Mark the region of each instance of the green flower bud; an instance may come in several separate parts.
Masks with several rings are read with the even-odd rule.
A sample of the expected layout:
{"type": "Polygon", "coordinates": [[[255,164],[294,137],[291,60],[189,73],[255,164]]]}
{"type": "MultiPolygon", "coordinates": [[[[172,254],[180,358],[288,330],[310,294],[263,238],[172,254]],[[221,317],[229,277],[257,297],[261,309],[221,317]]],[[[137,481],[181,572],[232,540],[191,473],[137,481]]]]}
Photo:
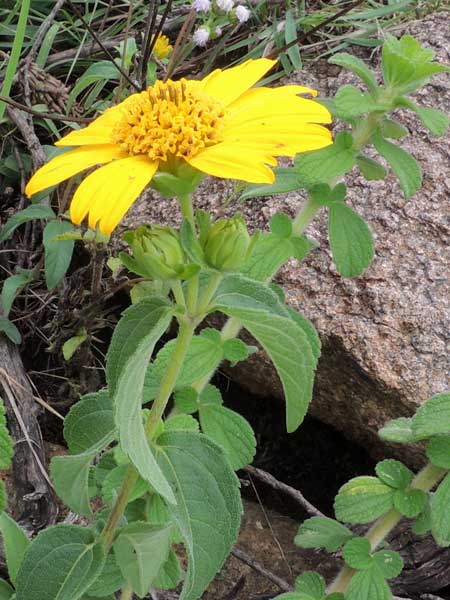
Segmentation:
{"type": "Polygon", "coordinates": [[[184,259],[182,251],[177,235],[171,228],[167,227],[155,226],[149,227],[142,225],[132,232],[127,232],[124,237],[131,247],[133,252],[133,258],[141,273],[153,279],[157,279],[164,280],[176,278],[183,269],[184,259]]]}
{"type": "Polygon", "coordinates": [[[247,258],[251,240],[245,222],[240,214],[236,214],[233,218],[220,220],[213,224],[206,237],[204,244],[204,250],[206,262],[213,268],[223,271],[234,271],[239,269],[243,264],[247,258]]]}

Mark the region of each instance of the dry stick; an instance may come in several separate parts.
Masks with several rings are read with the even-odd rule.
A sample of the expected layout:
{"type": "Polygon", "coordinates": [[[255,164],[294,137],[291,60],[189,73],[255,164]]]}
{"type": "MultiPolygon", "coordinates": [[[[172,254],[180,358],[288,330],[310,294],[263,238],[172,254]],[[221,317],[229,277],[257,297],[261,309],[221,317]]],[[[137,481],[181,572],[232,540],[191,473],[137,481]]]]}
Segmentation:
{"type": "Polygon", "coordinates": [[[120,66],[115,60],[113,55],[97,35],[93,28],[91,26],[84,18],[78,8],[73,4],[71,0],[67,0],[68,3],[73,11],[83,24],[95,41],[100,47],[110,61],[116,68],[119,72],[137,92],[141,91],[139,87],[120,66]]]}
{"type": "Polygon", "coordinates": [[[44,118],[56,121],[61,121],[74,122],[82,124],[88,124],[92,122],[93,118],[81,118],[71,117],[64,115],[56,113],[51,113],[36,111],[29,107],[11,99],[0,95],[0,100],[12,107],[30,114],[37,117],[44,118]]]}
{"type": "Polygon", "coordinates": [[[145,89],[147,80],[147,66],[153,49],[157,39],[158,34],[160,30],[160,26],[158,27],[158,31],[155,31],[152,38],[151,37],[156,21],[160,4],[160,0],[151,0],[147,14],[146,24],[141,50],[141,59],[139,63],[138,76],[142,89],[145,89]]]}
{"type": "Polygon", "coordinates": [[[301,505],[301,506],[309,515],[323,517],[326,516],[307,500],[300,491],[278,480],[270,474],[263,470],[252,466],[246,466],[244,471],[275,489],[284,493],[292,498],[301,505]]]}
{"type": "MultiPolygon", "coordinates": [[[[36,169],[46,162],[46,155],[33,128],[25,119],[21,112],[11,106],[7,106],[7,113],[20,132],[24,141],[30,152],[34,169],[36,169]]],[[[4,100],[1,96],[0,100],[4,100]]],[[[10,104],[9,100],[7,103],[10,104]]]]}
{"type": "MultiPolygon", "coordinates": [[[[168,0],[168,1],[161,19],[157,30],[154,35],[149,47],[149,57],[150,57],[157,40],[158,35],[162,32],[166,21],[171,10],[173,0],[168,0]]],[[[143,68],[146,70],[146,63],[143,68]]]]}
{"type": "Polygon", "coordinates": [[[77,56],[80,58],[85,58],[90,57],[95,53],[100,53],[105,51],[105,49],[109,50],[115,48],[124,38],[126,34],[122,33],[110,39],[102,42],[102,47],[98,48],[98,45],[96,41],[88,42],[81,48],[73,48],[55,53],[50,55],[47,60],[47,66],[50,66],[56,63],[70,60],[77,56]]]}
{"type": "Polygon", "coordinates": [[[254,570],[276,585],[282,590],[286,592],[290,592],[293,591],[293,587],[290,584],[267,569],[257,561],[243,551],[235,547],[231,550],[231,554],[249,566],[254,570]]]}
{"type": "Polygon", "coordinates": [[[282,53],[294,46],[302,43],[312,35],[326,26],[335,21],[355,8],[362,4],[366,0],[357,0],[317,25],[308,31],[299,34],[296,39],[280,48],[273,50],[266,58],[275,59],[282,53]]]}
{"type": "Polygon", "coordinates": [[[178,58],[179,52],[189,35],[192,29],[196,19],[197,14],[195,10],[191,9],[186,18],[181,28],[177,37],[171,57],[168,64],[164,81],[168,81],[175,70],[178,58]]]}

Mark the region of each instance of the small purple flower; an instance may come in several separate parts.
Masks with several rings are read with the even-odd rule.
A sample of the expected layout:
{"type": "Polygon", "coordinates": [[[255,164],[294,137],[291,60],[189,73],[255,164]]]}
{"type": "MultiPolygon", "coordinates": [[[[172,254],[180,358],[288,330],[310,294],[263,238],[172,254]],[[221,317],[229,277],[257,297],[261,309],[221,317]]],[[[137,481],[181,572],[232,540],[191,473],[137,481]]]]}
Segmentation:
{"type": "Polygon", "coordinates": [[[205,26],[201,26],[195,31],[194,32],[193,37],[193,41],[195,45],[201,47],[205,47],[210,37],[210,29],[205,26]]]}
{"type": "Polygon", "coordinates": [[[242,5],[238,5],[235,10],[236,17],[240,23],[244,23],[248,21],[250,17],[250,10],[246,7],[242,5]]]}

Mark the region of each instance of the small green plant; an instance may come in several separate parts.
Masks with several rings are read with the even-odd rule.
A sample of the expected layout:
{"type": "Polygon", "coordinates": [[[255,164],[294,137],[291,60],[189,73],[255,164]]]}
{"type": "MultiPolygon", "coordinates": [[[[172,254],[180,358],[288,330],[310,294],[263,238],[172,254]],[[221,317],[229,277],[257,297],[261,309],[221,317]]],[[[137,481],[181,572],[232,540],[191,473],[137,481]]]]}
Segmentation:
{"type": "MultiPolygon", "coordinates": [[[[190,195],[201,180],[201,172],[253,181],[272,181],[272,136],[251,142],[254,128],[241,121],[240,141],[250,139],[240,151],[238,170],[232,153],[198,162],[201,136],[185,137],[176,157],[172,154],[173,137],[166,140],[159,129],[151,144],[134,122],[110,126],[119,109],[113,108],[86,129],[72,132],[59,145],[87,144],[87,151],[71,150],[41,168],[27,186],[31,194],[73,175],[73,160],[85,160],[84,167],[97,164],[100,156],[89,156],[89,135],[98,143],[113,129],[115,146],[101,150],[119,158],[127,148],[132,155],[109,164],[88,176],[76,191],[71,208],[71,219],[79,224],[89,213],[89,225],[108,235],[149,180],[164,195],[178,197],[183,218],[179,229],[159,225],[143,226],[124,235],[130,251],[119,255],[123,265],[140,278],[131,295],[133,304],[124,312],[114,332],[106,359],[106,388],[82,397],[64,419],[64,435],[70,454],[52,458],[51,475],[56,492],[69,508],[87,519],[88,526],[60,524],[40,532],[31,543],[23,542],[8,573],[15,590],[7,588],[3,597],[24,600],[110,599],[121,589],[121,600],[146,596],[151,588],[173,589],[183,580],[181,600],[197,600],[228,556],[238,534],[242,507],[236,470],[252,462],[257,445],[252,429],[242,416],[224,406],[220,391],[209,382],[223,359],[237,364],[255,350],[236,337],[244,327],[266,351],[278,371],[285,394],[287,432],[297,430],[307,412],[321,343],[311,322],[285,304],[281,289],[269,282],[279,269],[292,256],[302,262],[313,246],[303,232],[322,207],[328,209],[330,242],[336,267],[345,278],[362,274],[374,256],[369,226],[345,202],[346,186],[338,180],[356,166],[368,180],[387,176],[384,167],[363,152],[372,144],[394,170],[408,198],[420,188],[421,172],[414,158],[386,138],[400,138],[408,132],[388,115],[399,107],[412,108],[433,133],[442,134],[449,122],[441,112],[416,106],[405,96],[447,68],[433,61],[433,54],[407,35],[399,41],[388,36],[383,51],[384,85],[380,86],[363,62],[345,53],[332,60],[358,74],[369,91],[345,85],[326,106],[349,127],[329,145],[329,134],[321,125],[299,123],[321,149],[298,155],[293,168],[275,169],[276,182],[246,186],[242,199],[306,188],[310,196],[294,221],[280,212],[271,219],[270,232],[249,233],[240,214],[213,223],[207,211],[193,211],[190,195]],[[198,328],[213,311],[229,317],[221,331],[198,328]],[[179,329],[176,338],[165,343],[154,356],[154,347],[174,321],[179,329]],[[189,562],[183,574],[174,545],[182,541],[189,562]],[[125,186],[120,178],[122,161],[127,161],[125,186]],[[54,178],[58,168],[66,177],[54,178]]],[[[445,511],[448,492],[450,396],[442,393],[420,409],[415,417],[390,423],[381,433],[386,440],[408,442],[426,439],[431,464],[415,477],[401,462],[388,460],[378,464],[377,477],[356,478],[341,489],[336,500],[337,519],[350,523],[365,523],[380,518],[365,538],[357,538],[342,524],[331,519],[307,520],[300,529],[297,544],[336,550],[342,546],[347,567],[327,592],[323,580],[314,572],[299,576],[295,592],[282,596],[285,600],[387,600],[392,597],[387,581],[399,574],[403,563],[393,551],[375,549],[402,515],[417,518],[426,531],[429,505],[431,526],[440,544],[450,544],[450,524],[445,511]],[[430,504],[428,492],[443,479],[430,504]]],[[[244,96],[244,101],[262,95],[256,111],[281,100],[291,106],[308,107],[325,121],[328,111],[284,88],[273,91],[259,88],[244,96]]],[[[181,103],[190,119],[193,110],[185,88],[170,83],[149,97],[167,131],[165,113],[170,102],[181,103]]],[[[237,135],[211,127],[222,119],[221,106],[208,99],[199,117],[215,152],[237,135]]],[[[45,251],[84,235],[48,212],[38,216],[49,220],[44,233],[45,251]]],[[[297,142],[290,123],[276,122],[280,144],[288,156],[297,142]]],[[[245,65],[255,82],[263,62],[245,65]]],[[[51,278],[46,268],[47,284],[56,285],[66,263],[51,278]]],[[[12,231],[23,214],[5,228],[12,231]]]]}

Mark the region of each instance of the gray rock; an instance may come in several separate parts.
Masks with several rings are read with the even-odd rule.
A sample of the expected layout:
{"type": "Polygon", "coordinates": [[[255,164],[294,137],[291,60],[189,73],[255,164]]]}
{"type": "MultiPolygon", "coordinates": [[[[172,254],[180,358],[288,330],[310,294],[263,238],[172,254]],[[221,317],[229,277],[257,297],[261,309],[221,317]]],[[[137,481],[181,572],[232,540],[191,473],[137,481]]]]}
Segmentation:
{"type": "MultiPolygon", "coordinates": [[[[356,279],[344,279],[337,274],[331,260],[326,233],[326,213],[322,214],[306,232],[321,244],[301,265],[291,260],[279,273],[275,280],[283,286],[289,304],[313,320],[322,338],[323,350],[317,373],[311,413],[366,446],[375,455],[404,452],[410,462],[421,462],[421,449],[388,449],[379,442],[376,431],[389,419],[411,414],[429,397],[449,388],[450,358],[448,347],[450,336],[450,284],[448,270],[450,262],[450,137],[432,138],[414,116],[399,112],[398,119],[409,128],[411,135],[401,144],[421,162],[424,173],[423,187],[410,201],[405,200],[394,175],[385,181],[368,183],[354,171],[345,178],[349,189],[348,203],[369,222],[376,241],[376,258],[366,273],[356,279]]],[[[282,397],[282,390],[276,373],[265,355],[260,352],[228,372],[231,376],[258,394],[282,397]]],[[[449,62],[448,13],[441,12],[402,27],[435,51],[440,62],[449,62]]],[[[286,196],[248,201],[242,209],[252,228],[266,228],[268,219],[280,209],[294,217],[304,200],[303,193],[291,193],[286,196]]],[[[341,84],[357,81],[339,68],[317,63],[306,73],[302,72],[292,80],[316,87],[324,95],[332,95],[341,84]]],[[[177,204],[148,194],[127,217],[129,225],[144,221],[177,222],[179,218],[177,204]]],[[[232,186],[229,182],[209,181],[203,185],[197,198],[198,206],[207,207],[215,214],[230,214],[239,208],[234,202],[224,207],[232,186]]],[[[450,113],[450,77],[444,74],[435,77],[431,84],[416,94],[416,101],[425,106],[434,106],[450,113]]],[[[375,54],[372,65],[377,65],[378,58],[375,54]]]]}

